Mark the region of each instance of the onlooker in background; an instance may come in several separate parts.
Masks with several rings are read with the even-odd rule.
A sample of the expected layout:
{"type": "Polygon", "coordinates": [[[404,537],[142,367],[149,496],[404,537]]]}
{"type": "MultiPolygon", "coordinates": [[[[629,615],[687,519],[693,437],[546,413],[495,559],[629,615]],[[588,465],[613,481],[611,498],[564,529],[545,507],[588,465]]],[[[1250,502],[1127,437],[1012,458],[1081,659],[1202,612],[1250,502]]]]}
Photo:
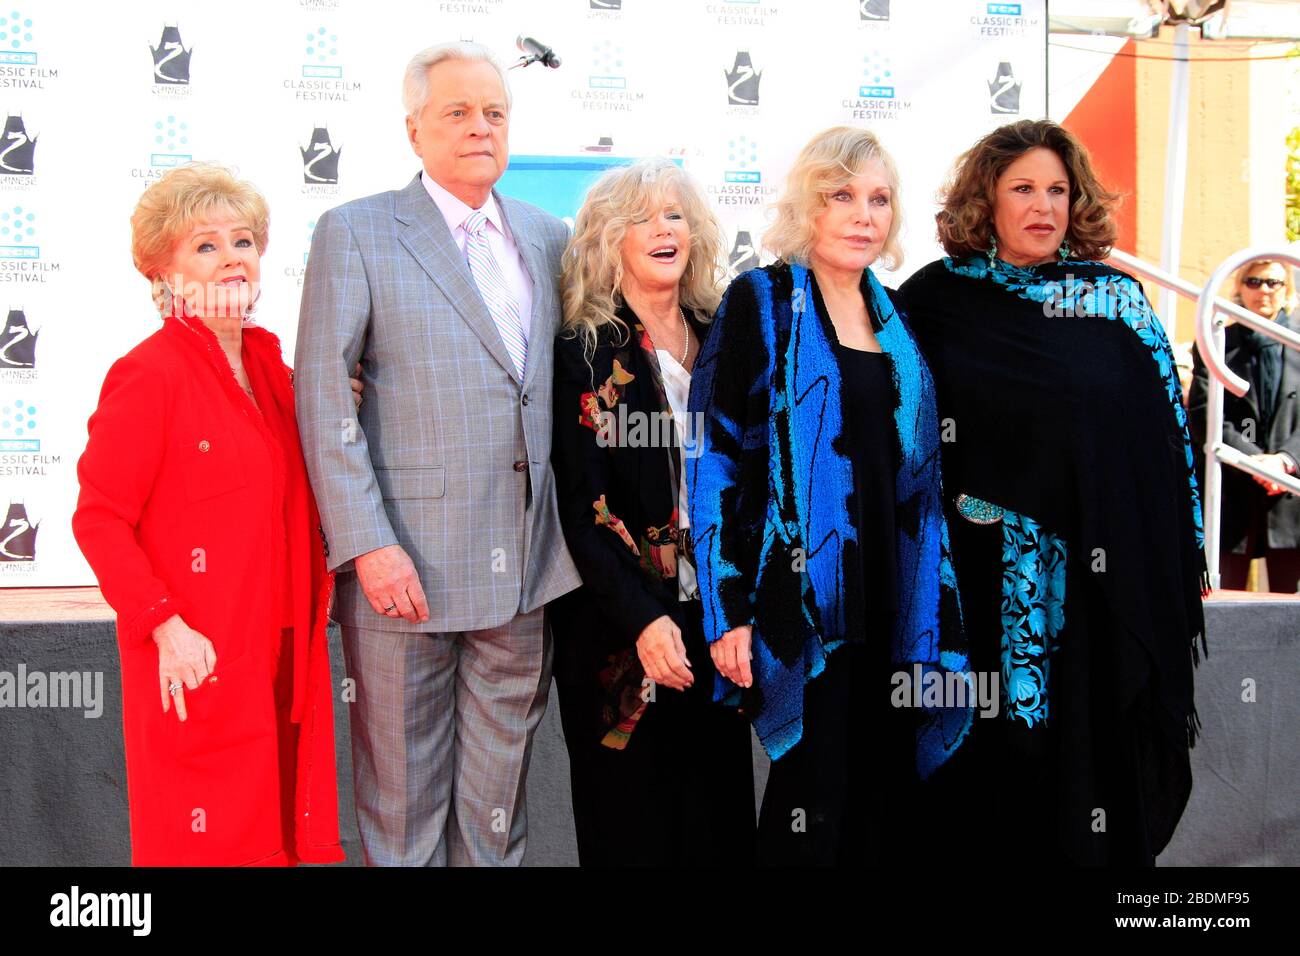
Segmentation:
{"type": "MultiPolygon", "coordinates": [[[[1225,391],[1222,441],[1228,446],[1295,476],[1300,462],[1300,352],[1284,348],[1280,342],[1234,322],[1225,331],[1225,360],[1229,368],[1250,382],[1250,389],[1241,398],[1225,391]]],[[[1223,468],[1220,550],[1220,583],[1222,588],[1245,589],[1251,559],[1265,558],[1270,591],[1292,593],[1300,582],[1300,500],[1273,482],[1230,468],[1223,468]]],[[[1300,331],[1295,315],[1296,296],[1291,271],[1279,260],[1257,259],[1244,264],[1236,275],[1233,299],[1247,309],[1294,331],[1300,331]]],[[[1196,353],[1193,382],[1188,399],[1190,425],[1198,448],[1205,444],[1208,368],[1196,353]]],[[[1203,474],[1204,454],[1196,459],[1203,474]]]]}

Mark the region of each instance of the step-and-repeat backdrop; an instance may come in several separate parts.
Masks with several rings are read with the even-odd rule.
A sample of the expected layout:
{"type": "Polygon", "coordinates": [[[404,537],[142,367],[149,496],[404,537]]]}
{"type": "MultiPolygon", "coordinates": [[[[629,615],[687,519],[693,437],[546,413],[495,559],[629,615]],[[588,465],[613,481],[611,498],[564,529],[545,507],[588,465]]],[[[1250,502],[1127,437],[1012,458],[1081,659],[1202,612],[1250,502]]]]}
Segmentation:
{"type": "Polygon", "coordinates": [[[757,266],[765,215],[796,152],[811,134],[833,124],[861,125],[877,131],[901,167],[908,263],[888,284],[937,255],[932,223],[935,195],[954,157],[996,124],[1045,115],[1046,9],[1044,0],[1000,4],[979,0],[370,0],[136,0],[128,5],[69,0],[15,0],[0,7],[0,295],[5,321],[0,350],[0,587],[93,584],[69,527],[77,495],[76,464],[104,374],[111,362],[158,327],[147,284],[131,267],[129,215],[142,189],[168,169],[192,160],[214,160],[233,166],[267,195],[273,216],[258,320],[278,334],[291,357],[306,255],[315,221],[324,210],[353,198],[405,185],[419,168],[404,135],[401,84],[405,63],[416,50],[443,40],[474,39],[514,63],[519,33],[539,38],[562,58],[559,70],[535,65],[513,72],[512,164],[501,190],[571,218],[591,180],[605,167],[655,153],[679,159],[705,187],[725,228],[731,268],[757,266]]]}

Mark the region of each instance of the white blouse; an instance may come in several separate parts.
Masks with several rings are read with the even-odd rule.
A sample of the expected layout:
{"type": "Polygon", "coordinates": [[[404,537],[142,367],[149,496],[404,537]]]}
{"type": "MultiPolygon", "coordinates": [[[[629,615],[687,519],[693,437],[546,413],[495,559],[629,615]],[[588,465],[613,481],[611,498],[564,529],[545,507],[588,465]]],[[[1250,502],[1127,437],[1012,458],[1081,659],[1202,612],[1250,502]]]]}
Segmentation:
{"type": "MultiPolygon", "coordinates": [[[[656,349],[666,395],[674,420],[679,441],[686,444],[691,435],[689,427],[688,404],[691,374],[668,351],[656,349]]],[[[691,600],[697,593],[696,577],[691,562],[678,556],[679,601],[691,600]]],[[[679,528],[689,528],[688,493],[684,456],[679,477],[679,497],[678,504],[679,528]]]]}

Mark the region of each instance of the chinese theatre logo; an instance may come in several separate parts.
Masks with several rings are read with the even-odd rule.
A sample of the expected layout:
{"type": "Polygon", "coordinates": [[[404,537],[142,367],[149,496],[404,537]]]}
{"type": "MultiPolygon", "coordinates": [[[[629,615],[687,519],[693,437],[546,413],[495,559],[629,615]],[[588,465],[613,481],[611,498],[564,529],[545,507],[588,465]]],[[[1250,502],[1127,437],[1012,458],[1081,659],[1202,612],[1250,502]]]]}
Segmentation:
{"type": "Polygon", "coordinates": [[[36,558],[36,538],[40,522],[32,525],[24,504],[11,502],[5,519],[0,529],[0,563],[34,563],[36,558]]]}
{"type": "Polygon", "coordinates": [[[10,309],[3,331],[0,335],[0,371],[35,368],[35,356],[38,332],[31,332],[24,310],[19,309],[10,309]]]}
{"type": "Polygon", "coordinates": [[[759,86],[762,74],[754,68],[749,52],[745,51],[737,51],[732,68],[724,72],[727,84],[728,105],[755,106],[759,105],[759,86]]]}
{"type": "Polygon", "coordinates": [[[164,26],[157,46],[150,48],[153,60],[153,84],[168,86],[183,86],[190,84],[190,63],[193,50],[185,47],[177,26],[164,26]]]}
{"type": "Polygon", "coordinates": [[[315,127],[312,132],[309,144],[300,150],[302,159],[304,183],[308,185],[325,186],[337,186],[339,181],[339,163],[342,148],[333,146],[327,127],[315,127]]]}
{"type": "Polygon", "coordinates": [[[1010,62],[1002,61],[999,65],[994,78],[987,83],[990,97],[990,109],[993,114],[1018,114],[1020,110],[1021,81],[1016,78],[1010,62]]]}
{"type": "Polygon", "coordinates": [[[3,133],[0,137],[0,176],[33,176],[35,171],[34,156],[37,138],[29,136],[21,115],[7,115],[3,133]]]}

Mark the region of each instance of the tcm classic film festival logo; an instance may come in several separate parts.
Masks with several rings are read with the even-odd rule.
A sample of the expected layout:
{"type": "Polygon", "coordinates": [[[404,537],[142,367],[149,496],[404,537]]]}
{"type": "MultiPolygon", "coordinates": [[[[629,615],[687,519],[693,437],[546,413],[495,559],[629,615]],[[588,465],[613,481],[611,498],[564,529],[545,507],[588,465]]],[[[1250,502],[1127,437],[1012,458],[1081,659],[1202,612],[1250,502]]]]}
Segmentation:
{"type": "Polygon", "coordinates": [[[36,46],[36,38],[33,17],[17,7],[0,7],[0,89],[25,89],[44,90],[47,82],[58,78],[60,70],[47,64],[42,64],[36,46]]]}
{"type": "MultiPolygon", "coordinates": [[[[28,399],[25,390],[17,390],[16,398],[0,400],[0,477],[7,479],[44,480],[55,469],[62,465],[63,454],[53,452],[47,447],[43,450],[38,425],[41,415],[36,404],[28,399]]],[[[25,505],[11,503],[9,517],[0,536],[10,540],[3,558],[10,562],[35,560],[35,526],[28,521],[25,505]]],[[[0,376],[10,374],[0,371],[0,376]]]]}
{"type": "Polygon", "coordinates": [[[754,139],[746,135],[739,135],[727,141],[721,183],[710,183],[706,188],[715,205],[722,207],[751,207],[760,206],[769,201],[776,194],[776,187],[764,182],[759,160],[759,145],[754,139]]]}
{"type": "Polygon", "coordinates": [[[732,28],[739,27],[750,27],[761,28],[769,26],[771,20],[783,12],[785,8],[758,0],[715,0],[705,4],[705,13],[712,18],[715,25],[732,28]]]}
{"type": "Polygon", "coordinates": [[[291,92],[295,101],[317,103],[348,103],[351,95],[360,91],[362,83],[346,78],[338,32],[324,26],[317,26],[305,32],[304,57],[298,76],[287,77],[283,82],[284,89],[291,92]]]}
{"type": "Polygon", "coordinates": [[[294,281],[297,287],[301,289],[305,276],[306,265],[309,258],[311,243],[317,221],[313,219],[307,222],[302,246],[301,263],[292,263],[284,267],[283,274],[285,278],[294,281]]]}
{"type": "Polygon", "coordinates": [[[190,66],[193,49],[184,44],[178,25],[163,25],[157,44],[150,47],[153,69],[151,89],[154,95],[176,98],[190,96],[190,66]]]}
{"type": "Polygon", "coordinates": [[[41,446],[37,431],[37,407],[19,396],[0,405],[0,452],[40,452],[41,446]]]}
{"type": "Polygon", "coordinates": [[[61,263],[42,257],[38,231],[40,221],[36,211],[20,203],[0,207],[0,283],[43,284],[54,274],[61,270],[61,263]]]}
{"type": "Polygon", "coordinates": [[[904,96],[903,81],[900,77],[897,63],[887,54],[878,50],[863,55],[856,96],[843,99],[842,104],[851,120],[862,121],[899,120],[912,109],[912,102],[904,96]]]}
{"type": "Polygon", "coordinates": [[[1024,15],[1024,3],[979,3],[977,12],[971,14],[969,22],[981,39],[992,38],[1023,37],[1033,34],[1041,34],[1043,28],[1039,18],[1024,15]]]}
{"type": "Polygon", "coordinates": [[[148,164],[130,169],[131,178],[149,181],[158,179],[168,170],[184,165],[193,159],[191,142],[192,132],[189,122],[182,115],[173,113],[157,116],[147,131],[148,164]]]}
{"type": "Polygon", "coordinates": [[[472,2],[455,2],[455,0],[445,0],[436,4],[438,13],[455,14],[468,14],[482,16],[488,16],[500,12],[503,0],[472,0],[472,2]]]}
{"type": "Polygon", "coordinates": [[[637,90],[628,79],[624,47],[609,39],[595,42],[591,48],[586,87],[571,88],[571,98],[578,101],[584,111],[620,112],[631,112],[644,102],[644,93],[637,90]]]}

